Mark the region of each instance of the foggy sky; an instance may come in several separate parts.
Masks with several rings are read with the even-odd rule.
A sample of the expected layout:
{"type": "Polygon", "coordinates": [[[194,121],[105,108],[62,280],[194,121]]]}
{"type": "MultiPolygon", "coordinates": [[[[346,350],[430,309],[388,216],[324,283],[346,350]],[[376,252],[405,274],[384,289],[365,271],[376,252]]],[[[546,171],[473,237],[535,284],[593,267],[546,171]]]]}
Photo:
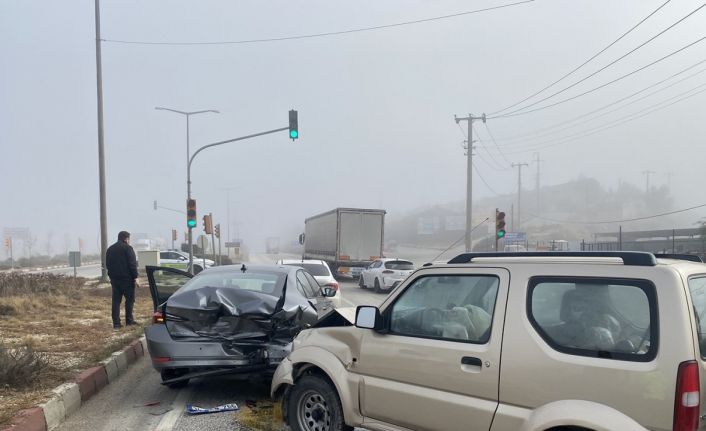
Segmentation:
{"type": "MultiPolygon", "coordinates": [[[[392,216],[420,206],[464,200],[466,163],[461,146],[464,137],[452,117],[495,111],[526,97],[582,63],[654,10],[664,0],[540,0],[515,7],[419,24],[346,35],[267,43],[197,46],[150,46],[103,43],[104,92],[109,242],[123,229],[167,237],[173,227],[183,236],[186,220],[178,213],[153,209],[153,203],[182,210],[186,196],[185,118],[153,108],[158,105],[181,110],[218,109],[221,113],[191,117],[191,150],[211,142],[286,126],[288,109],[299,110],[300,139],[292,143],[284,132],[208,150],[195,159],[192,175],[199,216],[211,211],[226,235],[226,187],[231,195],[232,238],[238,233],[258,249],[263,237],[301,228],[304,218],[339,206],[385,208],[392,216]]],[[[99,231],[94,11],[93,1],[5,0],[0,3],[0,227],[28,227],[44,241],[47,232],[54,232],[55,251],[63,250],[64,235],[84,238],[88,249],[97,250],[99,231]]],[[[102,37],[108,39],[155,41],[228,41],[318,33],[415,20],[504,4],[499,1],[422,0],[350,1],[171,1],[102,0],[102,37]]],[[[652,185],[666,184],[669,171],[677,207],[706,203],[701,187],[705,152],[704,93],[653,114],[588,137],[541,149],[542,184],[557,184],[582,176],[597,177],[606,188],[624,181],[644,185],[642,171],[652,170],[652,185]]],[[[613,114],[542,139],[512,142],[501,140],[547,127],[613,102],[706,58],[706,41],[630,78],[572,102],[529,115],[487,122],[506,156],[499,154],[482,123],[477,122],[477,171],[501,195],[517,190],[517,174],[506,162],[530,162],[535,151],[527,146],[594,128],[706,83],[706,72],[613,114]]],[[[657,59],[706,35],[706,8],[624,60],[551,101],[586,91],[657,59]]],[[[699,1],[672,2],[638,29],[556,88],[561,89],[622,55],[699,6],[699,1]]],[[[476,176],[473,191],[478,198],[494,195],[476,176]]],[[[534,189],[535,164],[523,174],[526,189],[534,189]]],[[[694,221],[706,214],[695,210],[694,221]]]]}

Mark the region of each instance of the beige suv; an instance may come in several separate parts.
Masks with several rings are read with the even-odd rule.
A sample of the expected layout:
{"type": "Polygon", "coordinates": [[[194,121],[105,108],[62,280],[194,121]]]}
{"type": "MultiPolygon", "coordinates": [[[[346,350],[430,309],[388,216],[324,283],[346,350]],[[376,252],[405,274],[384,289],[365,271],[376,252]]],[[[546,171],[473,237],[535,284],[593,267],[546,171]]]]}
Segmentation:
{"type": "Polygon", "coordinates": [[[570,431],[689,430],[706,429],[700,397],[706,375],[706,266],[692,256],[662,255],[634,252],[588,253],[526,253],[462,254],[446,264],[429,264],[410,275],[378,308],[366,306],[332,312],[314,328],[302,331],[295,340],[293,350],[275,372],[271,394],[281,397],[285,419],[292,430],[333,431],[361,427],[372,430],[485,430],[570,431]]]}

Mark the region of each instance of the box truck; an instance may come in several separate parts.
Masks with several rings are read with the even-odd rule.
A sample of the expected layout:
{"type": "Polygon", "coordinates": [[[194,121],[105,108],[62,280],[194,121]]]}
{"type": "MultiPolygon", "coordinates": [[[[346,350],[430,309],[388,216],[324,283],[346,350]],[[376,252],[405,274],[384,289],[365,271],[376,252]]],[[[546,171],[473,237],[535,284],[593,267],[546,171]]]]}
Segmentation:
{"type": "Polygon", "coordinates": [[[326,261],[334,274],[345,275],[357,277],[364,267],[368,266],[373,260],[383,257],[385,210],[376,209],[336,208],[336,209],[305,219],[305,231],[301,238],[304,245],[303,259],[318,259],[326,261]]]}

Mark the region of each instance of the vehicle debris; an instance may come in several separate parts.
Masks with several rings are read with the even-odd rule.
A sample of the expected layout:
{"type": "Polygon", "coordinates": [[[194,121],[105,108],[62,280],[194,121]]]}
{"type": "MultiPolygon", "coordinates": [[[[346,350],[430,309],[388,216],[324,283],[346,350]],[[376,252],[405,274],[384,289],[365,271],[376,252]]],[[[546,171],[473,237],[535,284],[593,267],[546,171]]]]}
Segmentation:
{"type": "Polygon", "coordinates": [[[238,404],[233,403],[229,403],[231,404],[226,404],[215,407],[209,408],[204,408],[197,406],[187,404],[186,408],[186,412],[193,415],[200,414],[207,414],[220,412],[233,411],[239,410],[238,404]]]}

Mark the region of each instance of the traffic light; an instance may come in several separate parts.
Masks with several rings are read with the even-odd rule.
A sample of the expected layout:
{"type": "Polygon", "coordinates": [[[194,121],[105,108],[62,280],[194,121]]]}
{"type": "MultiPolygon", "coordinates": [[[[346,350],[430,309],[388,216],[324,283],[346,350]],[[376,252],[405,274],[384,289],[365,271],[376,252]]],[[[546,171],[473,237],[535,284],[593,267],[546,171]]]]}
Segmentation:
{"type": "Polygon", "coordinates": [[[213,232],[212,227],[211,215],[205,215],[204,214],[203,219],[204,230],[206,234],[210,234],[213,232]]]}
{"type": "Polygon", "coordinates": [[[177,239],[177,231],[176,229],[172,229],[172,241],[176,241],[177,239]]]}
{"type": "Polygon", "coordinates": [[[505,220],[505,212],[500,211],[496,208],[496,238],[499,239],[504,238],[506,233],[505,228],[506,223],[505,220]]]}
{"type": "Polygon", "coordinates": [[[295,110],[290,110],[289,113],[289,137],[293,140],[297,139],[299,135],[298,130],[298,112],[295,110]]]}
{"type": "Polygon", "coordinates": [[[190,229],[197,227],[196,203],[195,199],[187,199],[187,227],[190,229]]]}
{"type": "Polygon", "coordinates": [[[220,224],[216,224],[218,225],[215,225],[214,230],[215,237],[220,239],[220,224]]]}
{"type": "Polygon", "coordinates": [[[7,249],[11,248],[12,244],[12,238],[10,237],[6,237],[4,240],[4,244],[7,249]]]}

